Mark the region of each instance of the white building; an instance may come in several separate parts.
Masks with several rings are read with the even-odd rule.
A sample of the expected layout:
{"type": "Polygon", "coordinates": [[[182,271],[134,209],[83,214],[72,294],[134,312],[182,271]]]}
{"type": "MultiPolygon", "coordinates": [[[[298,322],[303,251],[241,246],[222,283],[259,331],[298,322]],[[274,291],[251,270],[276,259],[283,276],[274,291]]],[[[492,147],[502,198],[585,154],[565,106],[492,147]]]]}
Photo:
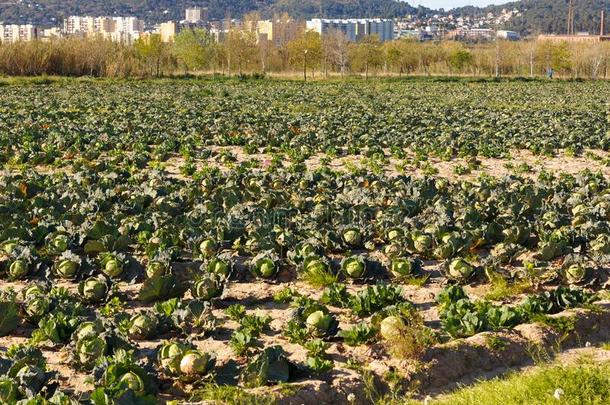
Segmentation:
{"type": "Polygon", "coordinates": [[[193,7],[191,8],[187,8],[185,14],[185,22],[189,24],[200,24],[207,23],[208,17],[208,9],[199,7],[193,7]]]}
{"type": "Polygon", "coordinates": [[[42,40],[44,41],[48,41],[55,38],[59,38],[62,36],[62,32],[60,28],[58,27],[51,27],[53,28],[44,29],[38,33],[38,37],[42,40]]]}
{"type": "Polygon", "coordinates": [[[32,41],[38,37],[38,28],[30,24],[22,25],[11,24],[9,25],[0,25],[0,42],[7,42],[12,43],[20,41],[32,41]]]}
{"type": "Polygon", "coordinates": [[[68,36],[75,36],[90,37],[99,35],[104,38],[117,42],[130,43],[138,39],[144,31],[145,26],[143,21],[135,17],[103,17],[81,16],[70,16],[64,20],[64,24],[63,33],[68,36]]]}
{"type": "Polygon", "coordinates": [[[394,39],[394,24],[393,20],[379,19],[314,19],[307,21],[306,26],[307,30],[311,30],[317,32],[322,36],[326,35],[328,32],[337,31],[343,32],[350,41],[356,41],[360,40],[366,36],[377,35],[382,43],[394,39]]]}
{"type": "Polygon", "coordinates": [[[521,39],[520,34],[514,31],[499,30],[498,32],[497,30],[497,38],[500,39],[512,41],[517,41],[521,39]]]}
{"type": "Polygon", "coordinates": [[[113,20],[116,24],[114,32],[119,32],[131,34],[138,34],[144,31],[144,21],[140,20],[135,17],[113,17],[113,20]]]}
{"type": "Polygon", "coordinates": [[[63,30],[66,35],[80,35],[85,36],[87,33],[94,32],[95,22],[95,18],[88,16],[71,16],[63,20],[63,30]]]}

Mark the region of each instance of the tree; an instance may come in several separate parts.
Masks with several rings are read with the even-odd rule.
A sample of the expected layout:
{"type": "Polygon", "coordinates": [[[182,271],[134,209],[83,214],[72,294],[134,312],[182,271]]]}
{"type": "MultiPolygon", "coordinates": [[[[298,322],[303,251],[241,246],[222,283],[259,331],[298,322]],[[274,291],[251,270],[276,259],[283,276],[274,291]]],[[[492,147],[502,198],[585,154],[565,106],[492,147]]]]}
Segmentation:
{"type": "Polygon", "coordinates": [[[342,31],[336,30],[332,30],[325,35],[323,42],[325,61],[338,68],[342,77],[343,77],[347,68],[348,61],[349,41],[346,35],[342,31]]]}
{"type": "Polygon", "coordinates": [[[249,30],[243,30],[236,27],[230,27],[224,43],[225,55],[227,62],[229,76],[234,66],[237,66],[238,72],[240,75],[245,65],[249,65],[251,61],[253,61],[257,59],[258,48],[256,42],[256,33],[249,30]]]}
{"type": "Polygon", "coordinates": [[[313,70],[321,65],[322,53],[322,42],[319,34],[314,31],[303,31],[297,38],[287,44],[290,65],[295,70],[303,68],[313,70]]]}
{"type": "Polygon", "coordinates": [[[377,35],[364,37],[360,42],[351,44],[350,49],[350,59],[352,63],[352,68],[360,72],[364,71],[365,75],[365,79],[368,79],[370,68],[376,68],[382,65],[383,61],[383,53],[380,40],[377,35]]]}
{"type": "Polygon", "coordinates": [[[214,58],[214,40],[206,30],[200,29],[184,29],[176,36],[173,49],[173,53],[184,66],[187,71],[192,70],[203,69],[209,67],[214,58]]]}
{"type": "Polygon", "coordinates": [[[134,45],[137,55],[144,61],[146,65],[150,67],[152,75],[153,70],[155,71],[158,78],[161,74],[161,67],[163,63],[168,61],[170,56],[169,45],[163,42],[159,34],[151,34],[145,37],[139,38],[134,45]]]}
{"type": "Polygon", "coordinates": [[[409,73],[417,68],[419,60],[417,49],[417,44],[415,41],[408,39],[402,39],[398,40],[385,43],[386,57],[389,66],[393,69],[398,70],[401,77],[403,73],[409,73]]]}
{"type": "Polygon", "coordinates": [[[559,73],[566,73],[571,67],[571,57],[568,43],[564,41],[557,43],[550,41],[543,41],[538,48],[538,58],[547,69],[550,68],[559,73]]]}
{"type": "Polygon", "coordinates": [[[446,61],[451,71],[455,71],[462,72],[466,68],[471,65],[473,60],[473,56],[471,52],[461,43],[452,42],[445,44],[446,57],[447,57],[446,61]]]}
{"type": "Polygon", "coordinates": [[[419,58],[419,62],[425,73],[429,76],[431,73],[431,66],[439,62],[443,59],[443,49],[439,45],[429,42],[425,43],[420,45],[418,50],[419,58]]]}

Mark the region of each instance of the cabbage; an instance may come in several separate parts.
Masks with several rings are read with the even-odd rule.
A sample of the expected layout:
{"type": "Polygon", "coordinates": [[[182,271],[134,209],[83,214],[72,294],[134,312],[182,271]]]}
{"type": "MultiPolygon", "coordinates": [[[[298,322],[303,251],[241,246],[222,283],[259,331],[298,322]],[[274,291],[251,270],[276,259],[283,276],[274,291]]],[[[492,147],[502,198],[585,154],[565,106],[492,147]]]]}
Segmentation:
{"type": "Polygon", "coordinates": [[[141,313],[133,315],[130,319],[130,323],[129,332],[130,337],[137,339],[145,339],[151,337],[157,331],[158,325],[158,320],[156,316],[145,312],[141,312],[141,313]]]}
{"type": "Polygon", "coordinates": [[[71,260],[62,260],[57,266],[56,271],[59,276],[67,279],[75,277],[77,273],[79,268],[79,264],[71,260]]]}
{"type": "Polygon", "coordinates": [[[405,325],[402,319],[396,316],[389,316],[384,318],[380,324],[380,333],[383,338],[387,340],[391,340],[401,335],[404,331],[405,325]]]}
{"type": "Polygon", "coordinates": [[[14,279],[19,279],[23,278],[28,275],[29,270],[27,262],[24,260],[18,259],[13,261],[9,267],[8,274],[14,279]]]}
{"type": "Polygon", "coordinates": [[[134,392],[137,395],[145,395],[145,389],[143,380],[135,373],[130,371],[126,373],[121,377],[119,381],[134,392]]]}
{"type": "Polygon", "coordinates": [[[431,235],[423,234],[418,236],[413,240],[415,250],[420,253],[424,253],[428,251],[432,248],[434,241],[433,237],[431,235]]]}
{"type": "Polygon", "coordinates": [[[221,281],[219,277],[213,274],[206,274],[195,281],[194,285],[191,288],[191,293],[195,299],[196,298],[206,301],[212,300],[212,299],[220,296],[223,290],[221,281]]]}
{"type": "Polygon", "coordinates": [[[392,260],[390,271],[396,277],[404,277],[412,274],[414,269],[413,263],[410,259],[406,258],[399,258],[392,260]]]}
{"type": "Polygon", "coordinates": [[[366,263],[363,257],[359,256],[352,256],[343,260],[341,264],[341,268],[344,273],[351,278],[358,278],[362,277],[366,270],[366,263]]]}
{"type": "Polygon", "coordinates": [[[322,311],[315,311],[308,316],[306,320],[306,324],[320,332],[325,332],[329,330],[333,320],[331,315],[326,314],[322,311]]]}
{"type": "Polygon", "coordinates": [[[63,252],[67,250],[69,245],[69,239],[67,235],[66,235],[61,234],[54,237],[51,242],[51,246],[53,251],[57,253],[59,253],[63,252]]]}
{"type": "Polygon", "coordinates": [[[207,264],[206,268],[208,272],[215,274],[226,276],[228,276],[230,271],[230,265],[226,262],[220,259],[213,259],[207,264]]]}
{"type": "Polygon", "coordinates": [[[77,346],[77,352],[78,362],[85,367],[90,368],[100,359],[106,354],[107,346],[105,340],[97,336],[91,336],[78,341],[77,346]]]}
{"type": "Polygon", "coordinates": [[[167,268],[165,264],[158,261],[153,261],[149,262],[146,268],[146,274],[148,278],[160,277],[161,276],[165,275],[166,273],[167,268]]]}
{"type": "Polygon", "coordinates": [[[203,258],[209,258],[215,253],[216,249],[216,244],[213,240],[209,239],[207,239],[202,241],[199,245],[199,251],[201,254],[203,258]]]}
{"type": "Polygon", "coordinates": [[[264,278],[270,278],[274,276],[277,271],[277,267],[274,261],[271,257],[267,257],[267,253],[263,253],[252,260],[252,271],[256,276],[264,278]]]}
{"type": "Polygon", "coordinates": [[[568,283],[573,284],[581,282],[585,279],[587,272],[585,267],[579,264],[573,264],[566,269],[565,273],[568,283]]]}
{"type": "Polygon", "coordinates": [[[347,230],[343,232],[343,239],[348,245],[356,247],[361,245],[361,235],[359,230],[354,228],[347,230]]]}
{"type": "Polygon", "coordinates": [[[124,269],[124,263],[122,259],[119,255],[108,253],[101,255],[102,272],[106,275],[111,278],[117,278],[123,273],[124,269]]]}
{"type": "Polygon", "coordinates": [[[452,261],[449,267],[449,274],[452,278],[457,280],[464,281],[471,277],[474,274],[475,268],[463,259],[457,259],[452,261]]]}
{"type": "Polygon", "coordinates": [[[104,300],[107,296],[108,290],[108,286],[106,282],[101,278],[95,278],[91,277],[84,281],[79,284],[79,292],[83,298],[87,301],[92,302],[100,302],[104,300]]]}
{"type": "Polygon", "coordinates": [[[205,375],[209,371],[211,363],[211,356],[206,353],[202,353],[198,351],[188,351],[182,358],[179,366],[181,373],[182,373],[188,376],[205,375]]]}
{"type": "Polygon", "coordinates": [[[158,353],[158,358],[159,362],[164,369],[171,374],[178,374],[180,371],[180,362],[186,350],[186,346],[182,344],[178,343],[166,342],[160,349],[158,353]]]}

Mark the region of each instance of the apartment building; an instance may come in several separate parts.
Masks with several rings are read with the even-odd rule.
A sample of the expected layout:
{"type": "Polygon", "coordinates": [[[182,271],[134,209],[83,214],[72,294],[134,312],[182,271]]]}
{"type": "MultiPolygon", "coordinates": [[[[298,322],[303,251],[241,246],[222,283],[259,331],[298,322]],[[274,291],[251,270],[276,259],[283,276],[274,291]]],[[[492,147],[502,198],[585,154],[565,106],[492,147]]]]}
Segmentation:
{"type": "Polygon", "coordinates": [[[208,9],[200,7],[192,7],[186,9],[185,14],[185,22],[188,24],[206,24],[208,21],[208,9]]]}
{"type": "Polygon", "coordinates": [[[30,24],[22,25],[12,24],[7,25],[0,25],[0,42],[5,42],[12,43],[20,41],[30,41],[36,39],[38,36],[38,30],[36,26],[30,24]]]}
{"type": "Polygon", "coordinates": [[[173,42],[177,33],[177,27],[176,23],[172,21],[168,21],[159,25],[157,31],[161,38],[161,41],[166,43],[173,42]]]}
{"type": "Polygon", "coordinates": [[[77,36],[86,37],[99,36],[117,42],[130,43],[138,39],[144,31],[144,22],[136,17],[103,17],[81,16],[70,16],[64,20],[63,27],[63,33],[68,36],[77,36]]]}
{"type": "Polygon", "coordinates": [[[326,35],[330,32],[337,31],[343,32],[349,41],[358,41],[367,36],[377,35],[381,42],[390,41],[394,39],[394,24],[393,20],[383,19],[315,19],[307,21],[306,29],[317,32],[322,36],[326,35]]]}
{"type": "Polygon", "coordinates": [[[306,24],[303,22],[288,20],[290,21],[274,20],[266,20],[262,21],[259,21],[257,25],[257,35],[258,41],[268,41],[273,43],[277,47],[281,47],[293,40],[306,28],[306,24]]]}

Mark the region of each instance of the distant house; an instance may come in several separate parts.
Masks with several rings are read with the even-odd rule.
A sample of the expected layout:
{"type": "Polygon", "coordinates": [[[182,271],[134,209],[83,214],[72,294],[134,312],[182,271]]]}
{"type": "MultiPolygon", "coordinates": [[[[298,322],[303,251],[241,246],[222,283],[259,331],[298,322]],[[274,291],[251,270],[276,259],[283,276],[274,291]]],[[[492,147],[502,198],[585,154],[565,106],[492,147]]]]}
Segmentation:
{"type": "Polygon", "coordinates": [[[499,30],[498,32],[497,30],[496,36],[499,40],[500,39],[511,41],[517,41],[521,39],[521,38],[520,34],[514,31],[499,30]]]}

